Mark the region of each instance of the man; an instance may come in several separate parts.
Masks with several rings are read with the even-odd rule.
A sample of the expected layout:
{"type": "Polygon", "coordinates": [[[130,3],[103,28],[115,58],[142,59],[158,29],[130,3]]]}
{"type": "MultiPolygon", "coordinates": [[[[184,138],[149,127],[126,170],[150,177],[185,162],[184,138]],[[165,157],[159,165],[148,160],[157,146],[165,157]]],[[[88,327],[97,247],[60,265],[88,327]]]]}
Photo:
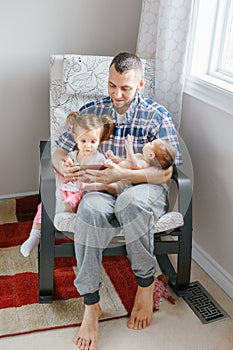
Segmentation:
{"type": "MultiPolygon", "coordinates": [[[[117,196],[104,192],[91,192],[85,195],[78,208],[76,224],[77,230],[74,234],[75,248],[78,265],[78,274],[75,284],[80,294],[84,295],[85,310],[82,324],[79,331],[74,340],[78,348],[84,350],[96,350],[98,341],[98,320],[101,314],[101,309],[99,303],[99,290],[101,282],[101,269],[102,251],[109,243],[121,227],[125,236],[128,257],[137,280],[138,288],[132,312],[128,324],[129,328],[139,330],[149,326],[152,318],[153,308],[153,297],[155,266],[155,260],[151,243],[150,234],[156,221],[167,211],[167,190],[166,183],[170,180],[172,173],[172,167],[162,170],[152,166],[145,169],[134,170],[123,168],[113,163],[106,163],[107,169],[99,171],[91,170],[86,170],[90,179],[99,183],[108,184],[123,180],[133,184],[117,196]]],[[[109,70],[108,88],[109,96],[99,101],[91,102],[81,108],[80,113],[94,113],[98,115],[106,114],[112,116],[115,126],[115,130],[109,140],[102,143],[101,147],[104,153],[110,148],[117,157],[125,157],[125,138],[128,134],[133,135],[134,145],[137,152],[141,152],[144,144],[158,138],[162,138],[173,144],[177,152],[176,161],[177,165],[181,163],[181,156],[176,132],[168,111],[162,106],[141,96],[140,91],[145,86],[141,61],[136,55],[128,53],[119,53],[111,62],[109,70]]],[[[74,181],[83,175],[78,166],[69,168],[64,165],[65,156],[75,145],[74,141],[69,133],[65,133],[57,141],[58,148],[53,155],[53,165],[65,177],[74,181]]]]}

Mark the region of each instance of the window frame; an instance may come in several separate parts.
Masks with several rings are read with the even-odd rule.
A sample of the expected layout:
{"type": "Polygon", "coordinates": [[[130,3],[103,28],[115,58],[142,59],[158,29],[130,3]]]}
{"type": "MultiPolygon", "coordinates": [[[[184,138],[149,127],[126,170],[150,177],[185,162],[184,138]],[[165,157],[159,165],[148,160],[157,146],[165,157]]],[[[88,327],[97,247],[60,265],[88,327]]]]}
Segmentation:
{"type": "Polygon", "coordinates": [[[233,0],[212,0],[211,2],[200,0],[193,0],[193,4],[188,54],[187,67],[187,73],[184,88],[184,92],[197,98],[205,102],[223,110],[228,113],[233,114],[233,74],[225,77],[223,69],[219,69],[220,65],[220,60],[223,56],[216,53],[223,51],[223,44],[222,35],[226,35],[226,27],[225,14],[229,12],[229,17],[233,12],[233,0]],[[228,7],[231,2],[231,14],[228,7]],[[200,51],[203,55],[198,55],[200,51]]]}

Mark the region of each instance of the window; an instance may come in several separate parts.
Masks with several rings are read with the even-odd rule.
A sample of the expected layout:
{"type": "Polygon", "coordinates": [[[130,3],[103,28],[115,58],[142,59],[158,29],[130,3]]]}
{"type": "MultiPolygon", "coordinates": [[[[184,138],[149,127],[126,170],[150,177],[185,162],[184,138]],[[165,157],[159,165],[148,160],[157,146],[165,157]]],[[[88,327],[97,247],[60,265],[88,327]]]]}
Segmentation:
{"type": "Polygon", "coordinates": [[[190,39],[188,65],[188,73],[185,86],[185,92],[203,100],[217,107],[222,109],[233,115],[233,0],[193,0],[193,7],[191,28],[190,39]]]}
{"type": "Polygon", "coordinates": [[[233,82],[233,38],[232,19],[233,1],[232,0],[228,1],[223,1],[220,3],[218,3],[218,7],[216,17],[216,24],[214,28],[213,35],[213,48],[211,52],[210,63],[209,74],[225,81],[233,82]]]}

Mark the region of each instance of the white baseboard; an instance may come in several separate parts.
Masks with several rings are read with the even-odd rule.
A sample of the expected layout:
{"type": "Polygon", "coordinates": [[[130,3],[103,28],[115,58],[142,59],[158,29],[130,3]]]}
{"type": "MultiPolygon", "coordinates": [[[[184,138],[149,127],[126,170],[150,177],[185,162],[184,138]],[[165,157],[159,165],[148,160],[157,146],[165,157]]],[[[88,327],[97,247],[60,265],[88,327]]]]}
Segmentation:
{"type": "Polygon", "coordinates": [[[15,198],[19,198],[29,196],[38,194],[38,191],[34,192],[31,192],[19,193],[4,195],[0,195],[0,200],[7,199],[15,198]]]}
{"type": "Polygon", "coordinates": [[[193,241],[192,253],[192,257],[195,262],[207,273],[225,292],[229,297],[233,299],[233,276],[232,276],[221,267],[212,257],[197,244],[193,241]]]}

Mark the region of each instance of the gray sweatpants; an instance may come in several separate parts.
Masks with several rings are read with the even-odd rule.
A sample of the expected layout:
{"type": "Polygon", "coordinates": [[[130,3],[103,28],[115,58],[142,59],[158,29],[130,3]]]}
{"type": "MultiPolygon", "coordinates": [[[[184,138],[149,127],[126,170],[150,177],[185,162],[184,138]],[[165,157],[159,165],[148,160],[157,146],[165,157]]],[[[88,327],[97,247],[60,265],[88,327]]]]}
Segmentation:
{"type": "Polygon", "coordinates": [[[75,244],[75,250],[78,268],[78,275],[74,282],[79,293],[83,295],[89,293],[93,293],[100,289],[101,281],[101,271],[102,251],[111,241],[113,237],[123,229],[128,257],[136,277],[143,278],[147,278],[155,275],[155,258],[153,254],[152,240],[150,238],[154,225],[158,218],[166,212],[167,208],[167,191],[162,185],[142,184],[127,188],[126,190],[117,197],[103,192],[90,192],[85,195],[78,208],[74,238],[75,244]]]}

